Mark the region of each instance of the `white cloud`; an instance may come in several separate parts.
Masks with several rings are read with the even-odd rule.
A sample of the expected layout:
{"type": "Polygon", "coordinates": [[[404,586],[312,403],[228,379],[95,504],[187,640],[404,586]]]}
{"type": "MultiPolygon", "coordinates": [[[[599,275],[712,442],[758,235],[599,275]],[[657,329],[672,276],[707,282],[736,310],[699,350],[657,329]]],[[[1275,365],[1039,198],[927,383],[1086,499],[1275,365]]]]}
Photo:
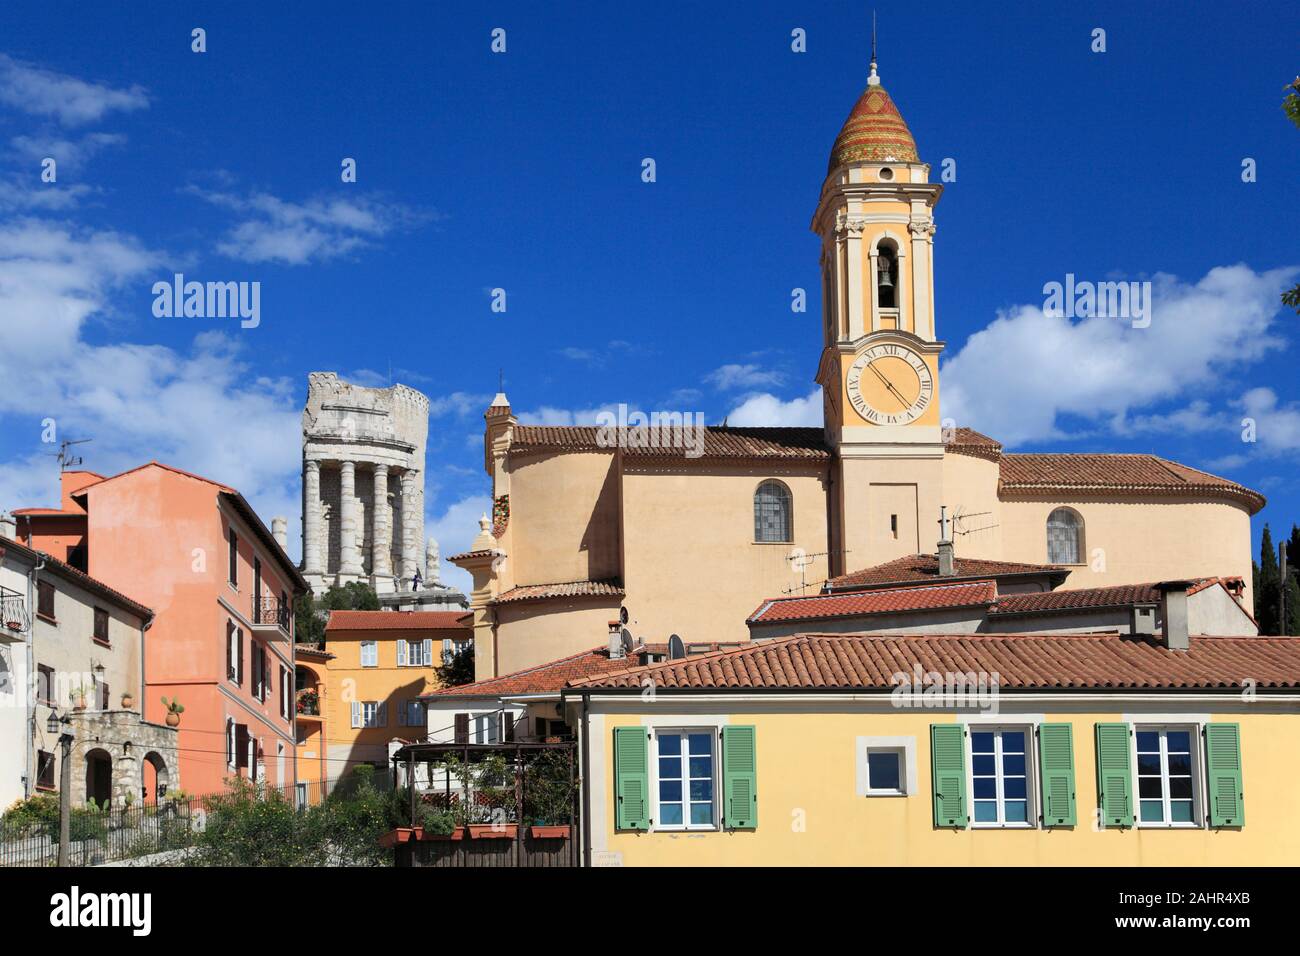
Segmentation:
{"type": "Polygon", "coordinates": [[[26,176],[16,175],[0,180],[0,210],[25,212],[29,211],[64,212],[75,207],[87,196],[99,190],[86,184],[40,183],[35,175],[26,176]]]}
{"type": "Polygon", "coordinates": [[[1271,325],[1280,308],[1279,293],[1296,273],[1296,268],[1257,273],[1242,265],[1215,268],[1194,285],[1160,273],[1154,277],[1151,325],[1134,329],[1129,322],[1112,318],[1089,318],[1076,321],[1044,314],[1041,306],[1020,306],[999,314],[992,324],[971,336],[960,352],[942,365],[943,415],[989,434],[1008,445],[1065,437],[1061,417],[1074,416],[1101,424],[1124,423],[1130,411],[1199,392],[1284,344],[1271,325]]]}
{"type": "Polygon", "coordinates": [[[606,406],[574,410],[558,408],[550,406],[543,406],[535,410],[520,412],[517,416],[520,423],[528,425],[558,426],[591,425],[597,424],[597,415],[603,411],[617,412],[615,406],[606,406]]]}
{"type": "Polygon", "coordinates": [[[462,392],[458,391],[444,396],[430,397],[430,414],[432,418],[450,414],[463,419],[475,413],[483,414],[493,397],[483,394],[462,392]]]}
{"type": "Polygon", "coordinates": [[[707,374],[704,380],[720,391],[740,389],[754,389],[781,385],[784,381],[784,377],[779,371],[767,370],[756,364],[726,364],[707,374]]]}
{"type": "Polygon", "coordinates": [[[295,266],[338,257],[368,246],[394,230],[411,227],[434,216],[418,213],[401,205],[362,195],[351,198],[315,198],[299,203],[286,201],[265,192],[244,196],[189,187],[187,192],[243,217],[217,245],[217,251],[231,258],[248,262],[278,262],[295,266]]]}
{"type": "Polygon", "coordinates": [[[735,426],[762,426],[771,427],[782,426],[791,427],[798,426],[819,427],[823,426],[822,399],[819,388],[805,397],[784,401],[768,393],[751,395],[727,415],[727,424],[735,426]]]}
{"type": "MultiPolygon", "coordinates": [[[[1246,392],[1236,404],[1244,416],[1254,420],[1257,444],[1262,452],[1269,455],[1287,454],[1300,451],[1300,402],[1279,403],[1276,393],[1268,387],[1257,387],[1246,392]]],[[[1234,425],[1241,426],[1239,420],[1234,425]]]]}
{"type": "Polygon", "coordinates": [[[111,111],[127,112],[148,107],[149,101],[143,87],[116,88],[103,84],[90,82],[42,68],[0,54],[0,102],[34,115],[52,117],[67,127],[96,121],[111,111]]]}
{"type": "Polygon", "coordinates": [[[36,164],[47,158],[53,158],[56,162],[58,171],[77,168],[105,148],[124,144],[127,138],[122,134],[90,133],[78,139],[72,139],[59,135],[21,135],[11,138],[10,144],[20,158],[36,164]]]}
{"type": "Polygon", "coordinates": [[[472,586],[472,578],[468,573],[445,560],[450,555],[469,550],[480,530],[479,520],[482,515],[491,515],[492,503],[488,495],[472,495],[463,497],[447,506],[440,514],[426,515],[426,536],[438,540],[441,558],[441,578],[443,583],[457,588],[468,596],[472,586]]]}
{"type": "MultiPolygon", "coordinates": [[[[93,443],[79,447],[87,468],[109,474],[155,458],[231,485],[245,494],[264,518],[283,513],[297,524],[300,414],[292,382],[252,375],[239,338],[212,331],[197,336],[187,350],[140,344],[91,345],[83,335],[88,323],[113,321],[112,298],[125,283],[147,280],[164,258],[127,235],[26,220],[0,225],[0,371],[0,382],[22,382],[24,387],[0,389],[0,415],[14,443],[34,449],[0,467],[0,491],[13,497],[0,501],[0,508],[56,504],[39,480],[40,453],[54,449],[40,446],[42,420],[54,419],[58,439],[93,438],[93,443]],[[30,429],[30,439],[24,444],[23,428],[30,429]]],[[[53,472],[57,465],[48,457],[45,465],[53,472]]]]}

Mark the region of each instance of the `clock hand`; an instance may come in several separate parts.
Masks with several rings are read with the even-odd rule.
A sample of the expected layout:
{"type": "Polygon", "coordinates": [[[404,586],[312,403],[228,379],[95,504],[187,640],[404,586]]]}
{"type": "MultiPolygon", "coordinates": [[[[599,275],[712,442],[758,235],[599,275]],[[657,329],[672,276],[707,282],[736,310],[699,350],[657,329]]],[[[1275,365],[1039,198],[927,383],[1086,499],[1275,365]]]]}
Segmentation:
{"type": "Polygon", "coordinates": [[[885,376],[872,364],[867,365],[879,379],[885,384],[886,388],[897,397],[904,409],[910,407],[910,404],[886,376],[885,376]]]}

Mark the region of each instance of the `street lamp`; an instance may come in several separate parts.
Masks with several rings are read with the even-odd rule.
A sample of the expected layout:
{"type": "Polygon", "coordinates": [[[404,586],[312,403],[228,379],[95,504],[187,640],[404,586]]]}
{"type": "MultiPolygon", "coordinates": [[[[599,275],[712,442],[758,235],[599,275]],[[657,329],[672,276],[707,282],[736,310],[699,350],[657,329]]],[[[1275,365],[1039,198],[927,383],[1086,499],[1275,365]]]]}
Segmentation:
{"type": "Polygon", "coordinates": [[[74,737],[71,718],[59,715],[57,708],[52,708],[47,721],[47,730],[51,735],[58,734],[61,747],[60,790],[60,822],[58,858],[57,862],[59,867],[66,867],[69,862],[71,781],[71,753],[74,737]]]}

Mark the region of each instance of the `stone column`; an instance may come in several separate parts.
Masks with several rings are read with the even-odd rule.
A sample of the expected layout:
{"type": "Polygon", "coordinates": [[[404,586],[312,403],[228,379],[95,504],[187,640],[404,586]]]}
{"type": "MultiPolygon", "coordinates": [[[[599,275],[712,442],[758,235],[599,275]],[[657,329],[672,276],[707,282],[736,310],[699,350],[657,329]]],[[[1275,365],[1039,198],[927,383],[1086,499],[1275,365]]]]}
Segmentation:
{"type": "Polygon", "coordinates": [[[343,460],[340,465],[340,560],[339,573],[346,575],[359,575],[363,573],[357,547],[357,504],[355,492],[355,463],[350,460],[343,460]]]}
{"type": "Polygon", "coordinates": [[[303,571],[308,574],[319,574],[324,572],[321,559],[322,549],[322,505],[320,493],[320,466],[318,461],[309,460],[304,463],[303,555],[303,571]]]}
{"type": "Polygon", "coordinates": [[[391,559],[392,537],[392,512],[387,498],[388,486],[388,466],[384,464],[376,464],[374,468],[373,501],[372,509],[373,519],[372,553],[371,568],[373,576],[387,576],[392,574],[391,559]]]}
{"type": "Polygon", "coordinates": [[[413,470],[407,470],[401,476],[402,508],[401,589],[409,589],[414,575],[419,567],[420,551],[423,537],[423,507],[419,473],[413,470]]]}

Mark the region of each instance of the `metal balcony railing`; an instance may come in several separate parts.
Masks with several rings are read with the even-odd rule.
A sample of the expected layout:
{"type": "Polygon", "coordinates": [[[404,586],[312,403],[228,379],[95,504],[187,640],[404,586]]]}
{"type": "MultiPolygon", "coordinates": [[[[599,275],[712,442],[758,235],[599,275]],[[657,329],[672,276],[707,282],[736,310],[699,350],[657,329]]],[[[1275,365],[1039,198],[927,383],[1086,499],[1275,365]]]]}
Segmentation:
{"type": "Polygon", "coordinates": [[[0,587],[0,628],[19,633],[26,633],[30,627],[30,619],[27,612],[25,600],[23,595],[6,588],[0,587]]]}
{"type": "Polygon", "coordinates": [[[259,597],[254,596],[252,611],[254,626],[273,625],[278,626],[287,636],[291,630],[291,611],[288,605],[283,602],[277,597],[267,595],[259,597]]]}

